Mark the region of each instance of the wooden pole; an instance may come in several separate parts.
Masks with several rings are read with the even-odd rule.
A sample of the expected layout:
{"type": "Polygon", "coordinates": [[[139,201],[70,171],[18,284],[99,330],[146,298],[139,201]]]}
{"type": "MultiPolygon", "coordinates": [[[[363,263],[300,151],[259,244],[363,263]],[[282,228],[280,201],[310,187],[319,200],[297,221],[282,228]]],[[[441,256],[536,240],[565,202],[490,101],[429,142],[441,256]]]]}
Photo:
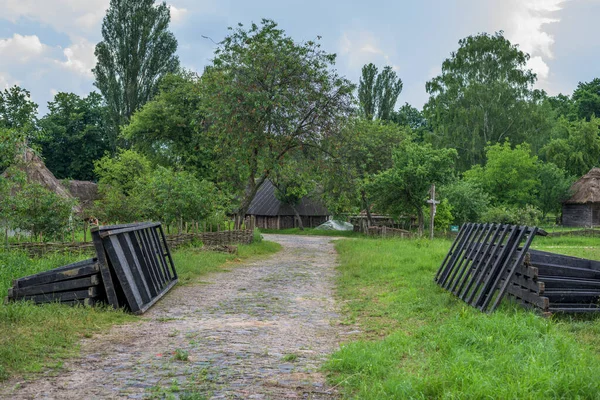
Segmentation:
{"type": "Polygon", "coordinates": [[[436,211],[436,204],[440,204],[438,203],[440,202],[435,199],[435,184],[432,184],[431,187],[430,191],[431,199],[427,201],[430,205],[430,240],[433,240],[434,236],[434,222],[436,211]]]}

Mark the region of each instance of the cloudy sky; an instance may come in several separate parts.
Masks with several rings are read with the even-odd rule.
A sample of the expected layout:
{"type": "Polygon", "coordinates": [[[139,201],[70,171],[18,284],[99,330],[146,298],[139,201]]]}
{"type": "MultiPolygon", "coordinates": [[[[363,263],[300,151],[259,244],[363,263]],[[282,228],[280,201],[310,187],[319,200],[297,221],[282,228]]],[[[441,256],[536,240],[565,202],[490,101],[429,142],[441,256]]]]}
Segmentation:
{"type": "MultiPolygon", "coordinates": [[[[215,46],[213,42],[202,37],[207,36],[217,42],[225,37],[228,26],[271,18],[297,40],[307,40],[322,36],[323,48],[338,54],[337,69],[353,81],[358,81],[362,65],[371,61],[379,66],[392,65],[404,82],[404,88],[398,103],[408,102],[419,108],[426,102],[425,82],[438,74],[443,60],[458,47],[458,40],[472,34],[502,30],[509,39],[531,55],[530,66],[538,75],[538,86],[551,94],[563,93],[570,94],[579,81],[588,81],[600,75],[600,0],[385,0],[377,2],[342,0],[170,0],[172,20],[171,28],[179,42],[178,54],[184,67],[200,72],[210,60],[215,46]]],[[[30,90],[34,101],[40,104],[40,113],[46,113],[46,104],[59,90],[85,95],[94,89],[91,69],[95,64],[94,45],[101,40],[100,26],[110,0],[0,0],[0,89],[17,84],[30,90]]]]}

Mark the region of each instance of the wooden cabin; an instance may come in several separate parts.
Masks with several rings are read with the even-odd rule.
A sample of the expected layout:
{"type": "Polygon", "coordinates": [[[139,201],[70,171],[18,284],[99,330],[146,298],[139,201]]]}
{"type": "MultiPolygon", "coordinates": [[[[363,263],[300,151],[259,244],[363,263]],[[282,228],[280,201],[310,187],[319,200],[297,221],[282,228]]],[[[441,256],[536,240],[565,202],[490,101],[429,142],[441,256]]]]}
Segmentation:
{"type": "MultiPolygon", "coordinates": [[[[247,216],[254,216],[256,221],[256,227],[264,229],[285,229],[299,227],[293,207],[278,200],[275,194],[276,189],[270,180],[266,180],[260,187],[247,212],[247,216]]],[[[302,221],[303,226],[306,228],[316,227],[325,222],[329,219],[329,214],[327,209],[317,200],[307,197],[303,197],[295,207],[302,221]]]]}
{"type": "Polygon", "coordinates": [[[571,186],[572,196],[562,204],[562,225],[569,227],[589,227],[600,226],[600,168],[594,168],[571,186]]]}

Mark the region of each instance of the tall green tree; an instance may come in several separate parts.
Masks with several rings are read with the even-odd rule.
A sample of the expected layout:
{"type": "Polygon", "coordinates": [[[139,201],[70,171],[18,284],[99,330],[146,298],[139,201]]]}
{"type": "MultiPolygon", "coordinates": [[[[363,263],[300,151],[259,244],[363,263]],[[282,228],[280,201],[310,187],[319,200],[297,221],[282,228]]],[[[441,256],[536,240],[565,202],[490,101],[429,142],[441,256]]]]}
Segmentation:
{"type": "Polygon", "coordinates": [[[122,135],[131,145],[133,149],[143,154],[156,164],[177,169],[183,168],[193,172],[199,176],[209,178],[213,177],[214,148],[215,142],[208,134],[207,126],[198,111],[202,106],[199,79],[195,74],[189,73],[168,74],[161,81],[158,94],[133,115],[130,124],[123,128],[122,135]]]}
{"type": "Polygon", "coordinates": [[[155,0],[111,0],[102,24],[102,34],[103,40],[96,45],[95,52],[97,63],[93,71],[95,78],[95,85],[105,98],[116,132],[118,132],[118,127],[126,123],[134,112],[153,97],[157,90],[159,81],[165,74],[177,71],[179,64],[179,60],[175,53],[178,45],[174,35],[167,29],[171,18],[169,9],[165,2],[155,5],[155,0]]]}
{"type": "Polygon", "coordinates": [[[329,136],[336,135],[352,111],[352,94],[354,87],[347,79],[340,77],[332,67],[335,61],[335,55],[324,52],[317,41],[295,42],[271,20],[264,20],[259,24],[253,24],[247,29],[240,24],[219,45],[212,64],[206,70],[202,77],[204,112],[217,143],[216,148],[221,159],[219,164],[220,176],[228,180],[230,187],[238,189],[240,201],[237,214],[243,218],[258,189],[269,176],[280,167],[290,153],[320,152],[322,148],[322,141],[329,136]]]}
{"type": "Polygon", "coordinates": [[[486,145],[501,142],[508,138],[514,145],[523,142],[529,134],[534,134],[537,123],[532,116],[532,109],[542,98],[541,94],[533,91],[532,86],[536,80],[536,75],[525,67],[530,55],[521,51],[504,37],[502,31],[493,35],[483,34],[468,37],[459,41],[459,49],[443,62],[441,74],[426,83],[426,90],[431,96],[424,108],[427,119],[435,131],[440,146],[455,147],[459,153],[459,168],[466,171],[472,164],[484,162],[486,145]]]}
{"type": "Polygon", "coordinates": [[[374,118],[385,120],[390,120],[399,95],[402,91],[403,85],[402,81],[393,70],[391,66],[386,66],[379,74],[377,67],[371,63],[364,66],[363,67],[358,90],[358,95],[362,113],[365,118],[370,120],[374,118]]]}
{"type": "Polygon", "coordinates": [[[452,179],[457,153],[455,149],[434,149],[431,144],[421,144],[405,141],[393,152],[393,167],[375,176],[369,187],[375,204],[379,210],[398,216],[404,214],[413,213],[417,215],[420,235],[424,228],[424,209],[431,184],[444,185],[452,179]]]}
{"type": "Polygon", "coordinates": [[[17,151],[23,147],[28,145],[28,140],[35,139],[37,132],[37,111],[38,105],[30,99],[30,92],[16,85],[0,92],[0,172],[4,171],[14,160],[17,151]]]}
{"type": "Polygon", "coordinates": [[[86,97],[82,98],[72,93],[61,93],[55,95],[54,100],[48,103],[49,112],[39,122],[42,134],[36,142],[40,145],[46,166],[60,179],[71,178],[81,180],[95,180],[94,169],[94,161],[99,159],[108,151],[114,147],[109,130],[107,118],[107,110],[99,93],[93,92],[86,97]]]}
{"type": "Polygon", "coordinates": [[[589,121],[593,115],[600,118],[600,78],[596,78],[589,82],[580,82],[574,92],[572,97],[578,117],[583,118],[589,121]]]}

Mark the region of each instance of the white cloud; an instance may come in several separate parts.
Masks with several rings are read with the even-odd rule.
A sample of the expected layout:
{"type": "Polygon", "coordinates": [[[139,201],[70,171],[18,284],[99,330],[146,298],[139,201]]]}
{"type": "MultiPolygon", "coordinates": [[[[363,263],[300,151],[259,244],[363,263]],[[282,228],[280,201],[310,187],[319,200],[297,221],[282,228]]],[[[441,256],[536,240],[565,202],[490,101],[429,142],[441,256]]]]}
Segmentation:
{"type": "Polygon", "coordinates": [[[392,62],[392,58],[381,46],[376,36],[372,33],[368,31],[354,31],[352,32],[344,32],[340,38],[338,46],[340,55],[346,59],[349,68],[355,70],[359,70],[362,66],[371,62],[379,66],[389,65],[392,66],[393,70],[397,71],[401,68],[392,62]]]}
{"type": "Polygon", "coordinates": [[[1,73],[0,74],[0,90],[3,90],[12,86],[12,85],[8,76],[1,73]]]}
{"type": "Polygon", "coordinates": [[[4,39],[0,39],[0,64],[15,63],[26,63],[46,52],[47,46],[43,45],[37,35],[24,36],[16,33],[10,38],[4,39]]]}
{"type": "Polygon", "coordinates": [[[81,75],[90,78],[94,77],[91,70],[96,64],[96,58],[94,54],[95,44],[92,43],[83,38],[79,38],[72,44],[62,51],[67,61],[58,61],[59,64],[81,75]]]}
{"type": "Polygon", "coordinates": [[[173,5],[169,5],[171,20],[172,24],[176,24],[182,21],[187,13],[188,13],[188,10],[184,8],[177,8],[173,5]]]}
{"type": "Polygon", "coordinates": [[[509,7],[511,11],[508,18],[506,33],[507,38],[512,42],[518,44],[521,50],[530,54],[531,58],[526,66],[533,70],[538,76],[541,86],[545,86],[546,80],[550,74],[550,68],[546,62],[554,57],[552,47],[554,43],[554,37],[547,32],[547,25],[560,22],[560,19],[556,16],[556,12],[561,10],[563,5],[568,0],[511,0],[503,5],[509,7]]]}

